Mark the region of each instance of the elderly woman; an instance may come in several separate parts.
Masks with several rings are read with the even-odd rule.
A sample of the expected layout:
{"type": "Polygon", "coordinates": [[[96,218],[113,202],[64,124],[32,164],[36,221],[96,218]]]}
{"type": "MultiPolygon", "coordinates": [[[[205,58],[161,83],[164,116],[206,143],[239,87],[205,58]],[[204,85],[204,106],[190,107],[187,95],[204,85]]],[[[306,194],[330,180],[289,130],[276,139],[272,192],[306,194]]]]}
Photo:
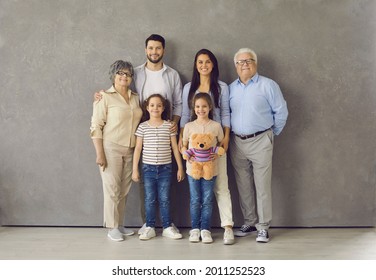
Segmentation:
{"type": "Polygon", "coordinates": [[[142,110],[140,107],[138,94],[129,89],[133,75],[133,67],[131,63],[119,60],[111,65],[109,73],[113,86],[105,92],[102,99],[93,103],[93,114],[91,124],[91,137],[93,141],[96,152],[96,162],[99,168],[103,184],[104,202],[104,226],[109,228],[108,237],[114,241],[124,241],[124,235],[132,235],[133,231],[128,230],[123,227],[126,197],[131,187],[132,165],[132,160],[135,143],[135,138],[134,134],[142,116],[142,110]]]}

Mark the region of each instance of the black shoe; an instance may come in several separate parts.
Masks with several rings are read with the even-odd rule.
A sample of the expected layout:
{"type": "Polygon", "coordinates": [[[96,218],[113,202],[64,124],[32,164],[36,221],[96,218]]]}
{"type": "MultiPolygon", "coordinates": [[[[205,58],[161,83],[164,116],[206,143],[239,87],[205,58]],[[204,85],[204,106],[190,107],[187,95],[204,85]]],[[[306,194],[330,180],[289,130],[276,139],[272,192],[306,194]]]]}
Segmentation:
{"type": "Polygon", "coordinates": [[[256,232],[257,230],[254,226],[250,225],[244,225],[237,231],[235,231],[234,235],[239,237],[243,237],[248,235],[252,233],[252,232],[256,232]]]}
{"type": "Polygon", "coordinates": [[[269,242],[269,237],[268,230],[264,229],[263,229],[259,231],[258,230],[258,234],[256,240],[258,242],[266,243],[269,242]]]}

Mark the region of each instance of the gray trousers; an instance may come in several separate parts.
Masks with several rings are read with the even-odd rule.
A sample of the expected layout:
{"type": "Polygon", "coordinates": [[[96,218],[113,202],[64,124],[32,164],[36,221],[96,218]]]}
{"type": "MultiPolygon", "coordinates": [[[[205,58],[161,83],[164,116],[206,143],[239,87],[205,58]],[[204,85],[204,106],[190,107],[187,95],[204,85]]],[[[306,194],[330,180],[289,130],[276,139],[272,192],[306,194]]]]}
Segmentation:
{"type": "Polygon", "coordinates": [[[230,150],[230,156],[234,169],[234,173],[238,189],[240,205],[244,219],[244,224],[255,225],[258,230],[269,228],[272,217],[272,199],[271,186],[272,166],[273,144],[274,136],[272,130],[269,130],[255,137],[243,140],[233,134],[231,135],[230,150]]]}

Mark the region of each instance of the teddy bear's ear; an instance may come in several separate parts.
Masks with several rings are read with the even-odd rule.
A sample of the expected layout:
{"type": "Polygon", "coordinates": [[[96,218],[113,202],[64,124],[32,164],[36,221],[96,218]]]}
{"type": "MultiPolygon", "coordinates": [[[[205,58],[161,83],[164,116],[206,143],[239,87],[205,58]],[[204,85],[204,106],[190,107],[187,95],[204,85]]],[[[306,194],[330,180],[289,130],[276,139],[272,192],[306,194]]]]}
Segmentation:
{"type": "Polygon", "coordinates": [[[195,139],[198,135],[199,134],[192,134],[191,136],[191,140],[194,141],[195,139]]]}

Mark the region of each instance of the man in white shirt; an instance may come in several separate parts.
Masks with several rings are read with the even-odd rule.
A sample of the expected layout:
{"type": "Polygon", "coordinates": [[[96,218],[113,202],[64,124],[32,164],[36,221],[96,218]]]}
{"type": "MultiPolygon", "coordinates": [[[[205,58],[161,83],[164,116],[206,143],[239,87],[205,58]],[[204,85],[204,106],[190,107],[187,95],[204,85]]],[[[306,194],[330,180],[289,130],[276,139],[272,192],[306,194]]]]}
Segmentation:
{"type": "Polygon", "coordinates": [[[158,93],[165,97],[169,101],[171,108],[171,114],[170,119],[174,124],[173,129],[177,130],[177,125],[180,119],[182,111],[182,84],[178,72],[172,68],[163,63],[163,58],[165,50],[165,41],[163,37],[157,34],[152,34],[145,40],[145,50],[147,61],[134,69],[134,82],[133,87],[140,96],[141,103],[143,102],[152,94],[158,93]]]}
{"type": "MultiPolygon", "coordinates": [[[[139,95],[142,104],[151,94],[159,93],[169,101],[171,114],[170,119],[173,124],[171,128],[173,132],[177,131],[179,122],[182,112],[182,85],[181,80],[177,71],[163,63],[163,58],[165,50],[165,39],[161,36],[157,34],[151,34],[145,41],[145,52],[147,61],[134,69],[134,82],[133,87],[139,95]]],[[[141,179],[140,184],[141,216],[143,220],[145,220],[144,195],[144,189],[143,182],[141,179]]],[[[141,235],[146,226],[145,222],[138,232],[141,235]]],[[[178,229],[172,224],[172,225],[178,232],[178,229]]]]}

